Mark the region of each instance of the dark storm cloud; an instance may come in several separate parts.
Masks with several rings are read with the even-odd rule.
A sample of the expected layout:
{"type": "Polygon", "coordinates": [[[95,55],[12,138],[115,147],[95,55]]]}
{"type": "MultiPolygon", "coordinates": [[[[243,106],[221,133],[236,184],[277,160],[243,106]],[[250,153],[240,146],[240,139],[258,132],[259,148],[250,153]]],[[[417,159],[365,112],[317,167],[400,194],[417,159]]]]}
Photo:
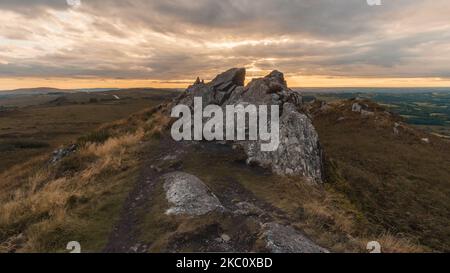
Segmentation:
{"type": "Polygon", "coordinates": [[[0,11],[5,10],[17,12],[25,14],[28,16],[38,16],[45,12],[48,9],[64,10],[69,8],[65,0],[2,0],[0,3],[0,11]]]}
{"type": "MultiPolygon", "coordinates": [[[[242,33],[259,36],[270,34],[283,35],[297,33],[303,34],[307,33],[313,36],[343,37],[349,35],[353,36],[374,29],[382,19],[383,14],[401,9],[405,5],[409,5],[410,1],[405,0],[387,1],[382,9],[368,6],[365,0],[348,0],[344,1],[330,0],[257,0],[198,0],[194,1],[184,0],[165,1],[155,0],[82,0],[82,10],[96,16],[119,20],[130,26],[145,26],[158,31],[180,33],[187,27],[206,29],[216,28],[220,30],[232,32],[238,30],[238,36],[242,33]]],[[[0,4],[0,9],[20,12],[33,13],[37,15],[46,9],[66,9],[70,8],[65,0],[3,0],[0,4]]]]}
{"type": "Polygon", "coordinates": [[[81,0],[82,5],[74,10],[63,0],[1,0],[0,5],[0,15],[4,15],[0,25],[0,76],[51,76],[143,78],[162,79],[183,79],[197,75],[212,75],[231,66],[244,66],[267,70],[275,68],[284,70],[289,74],[365,76],[443,76],[450,70],[450,43],[448,19],[450,4],[445,0],[383,0],[383,6],[371,7],[363,0],[257,0],[175,0],[171,1],[135,0],[81,0]]]}

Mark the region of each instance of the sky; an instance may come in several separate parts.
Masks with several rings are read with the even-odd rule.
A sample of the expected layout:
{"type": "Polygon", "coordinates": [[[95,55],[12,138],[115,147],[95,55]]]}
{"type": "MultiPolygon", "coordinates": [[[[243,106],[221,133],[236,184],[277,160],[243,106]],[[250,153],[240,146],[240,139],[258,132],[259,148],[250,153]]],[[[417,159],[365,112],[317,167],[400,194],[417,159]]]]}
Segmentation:
{"type": "Polygon", "coordinates": [[[0,0],[0,90],[35,87],[78,88],[113,87],[187,87],[197,76],[209,80],[219,73],[233,67],[247,67],[248,78],[264,76],[275,69],[283,72],[291,87],[450,87],[450,0],[381,0],[381,6],[370,6],[367,0],[152,0],[0,0]]]}

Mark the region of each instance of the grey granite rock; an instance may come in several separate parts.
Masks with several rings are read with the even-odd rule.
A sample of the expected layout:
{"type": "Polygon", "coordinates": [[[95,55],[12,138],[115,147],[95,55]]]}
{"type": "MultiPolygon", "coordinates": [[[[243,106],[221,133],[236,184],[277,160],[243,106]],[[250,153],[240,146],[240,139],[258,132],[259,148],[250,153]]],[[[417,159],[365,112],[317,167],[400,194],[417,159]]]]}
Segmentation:
{"type": "Polygon", "coordinates": [[[215,210],[223,208],[219,200],[207,187],[200,179],[193,175],[182,172],[173,172],[163,176],[164,184],[164,188],[166,192],[167,201],[173,206],[166,211],[167,214],[179,215],[182,214],[196,216],[203,215],[215,210]]]}
{"type": "Polygon", "coordinates": [[[283,73],[275,70],[265,77],[252,80],[248,85],[244,87],[245,75],[245,68],[233,68],[219,75],[212,81],[206,84],[198,83],[188,88],[175,102],[179,104],[184,104],[193,108],[194,97],[202,97],[203,107],[211,104],[218,105],[224,109],[228,105],[278,105],[280,109],[280,144],[277,150],[272,152],[261,152],[261,141],[238,141],[237,144],[242,146],[248,157],[247,163],[257,164],[271,169],[276,173],[282,175],[298,175],[306,177],[309,181],[320,183],[322,179],[322,154],[317,133],[309,117],[302,112],[303,100],[300,92],[288,89],[283,73]]]}

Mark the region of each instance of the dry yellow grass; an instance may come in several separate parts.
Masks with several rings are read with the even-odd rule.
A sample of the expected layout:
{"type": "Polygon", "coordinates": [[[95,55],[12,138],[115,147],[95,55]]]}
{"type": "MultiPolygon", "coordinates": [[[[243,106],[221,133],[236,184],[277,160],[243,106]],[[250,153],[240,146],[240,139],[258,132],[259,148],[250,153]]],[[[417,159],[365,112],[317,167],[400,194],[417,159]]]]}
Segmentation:
{"type": "Polygon", "coordinates": [[[154,136],[159,136],[163,134],[163,133],[169,126],[172,121],[168,114],[158,110],[148,122],[147,125],[149,129],[149,135],[154,136]]]}
{"type": "Polygon", "coordinates": [[[0,242],[4,242],[0,245],[0,251],[13,248],[11,244],[17,236],[26,237],[14,251],[44,251],[54,246],[40,245],[44,234],[56,230],[61,230],[61,226],[71,229],[76,228],[77,224],[70,214],[71,201],[82,198],[92,199],[108,190],[108,184],[90,183],[92,181],[108,180],[108,176],[118,173],[136,163],[132,158],[133,149],[144,137],[144,130],[138,130],[134,133],[110,138],[102,144],[88,143],[79,149],[76,154],[64,159],[66,161],[75,160],[74,165],[83,160],[89,163],[80,170],[72,175],[58,177],[61,170],[58,166],[41,167],[47,164],[42,160],[36,162],[23,164],[19,173],[14,169],[1,175],[2,188],[10,191],[2,190],[0,196],[0,242]]]}
{"type": "Polygon", "coordinates": [[[383,234],[383,235],[379,237],[376,241],[378,241],[382,247],[381,250],[384,253],[422,253],[426,251],[426,249],[418,245],[411,242],[410,240],[396,237],[390,234],[383,234]]]}

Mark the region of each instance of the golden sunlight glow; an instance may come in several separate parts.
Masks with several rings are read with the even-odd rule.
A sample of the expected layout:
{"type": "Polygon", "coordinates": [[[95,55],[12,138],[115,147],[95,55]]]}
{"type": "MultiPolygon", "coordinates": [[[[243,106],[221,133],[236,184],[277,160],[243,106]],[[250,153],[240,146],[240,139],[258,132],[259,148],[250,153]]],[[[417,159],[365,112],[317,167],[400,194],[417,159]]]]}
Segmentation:
{"type": "MultiPolygon", "coordinates": [[[[89,88],[143,88],[147,87],[152,88],[186,88],[193,80],[184,80],[168,81],[132,79],[83,79],[61,78],[44,79],[36,78],[0,78],[0,90],[11,90],[21,88],[54,87],[52,88],[66,89],[89,88]]],[[[391,87],[395,88],[402,87],[450,87],[450,80],[438,78],[360,78],[338,77],[314,76],[299,76],[295,77],[286,77],[289,87],[321,87],[325,88],[342,87],[391,87]]],[[[254,76],[248,76],[247,81],[248,83],[254,76]]]]}

